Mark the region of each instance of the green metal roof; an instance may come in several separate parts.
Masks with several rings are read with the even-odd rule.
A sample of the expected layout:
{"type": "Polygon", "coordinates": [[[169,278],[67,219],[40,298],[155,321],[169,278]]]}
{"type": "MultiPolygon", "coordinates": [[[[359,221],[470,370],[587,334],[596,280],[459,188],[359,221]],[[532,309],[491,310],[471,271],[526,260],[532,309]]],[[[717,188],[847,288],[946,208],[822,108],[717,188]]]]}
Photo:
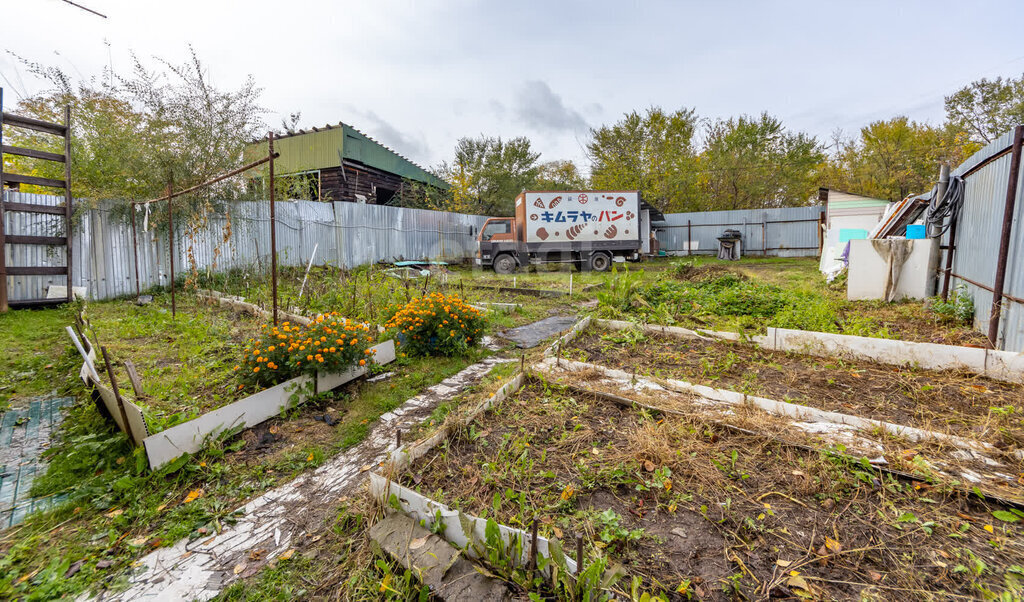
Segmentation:
{"type": "MultiPolygon", "coordinates": [[[[448,183],[351,126],[342,122],[337,125],[311,131],[304,131],[275,138],[275,149],[281,156],[275,162],[275,168],[282,174],[294,173],[342,166],[342,159],[353,161],[412,180],[429,184],[442,189],[450,188],[448,183]]],[[[266,154],[267,140],[252,143],[246,150],[247,156],[253,159],[266,154]]]]}

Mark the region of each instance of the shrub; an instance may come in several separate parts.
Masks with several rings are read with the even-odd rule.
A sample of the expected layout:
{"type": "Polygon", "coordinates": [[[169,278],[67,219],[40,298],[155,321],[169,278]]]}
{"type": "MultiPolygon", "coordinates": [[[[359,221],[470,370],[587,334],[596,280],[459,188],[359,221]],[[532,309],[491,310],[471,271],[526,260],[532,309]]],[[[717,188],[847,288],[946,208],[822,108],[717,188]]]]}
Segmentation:
{"type": "Polygon", "coordinates": [[[946,321],[959,323],[965,325],[969,325],[973,323],[975,309],[973,300],[968,293],[965,285],[959,284],[955,289],[948,302],[940,300],[942,298],[935,298],[930,305],[931,310],[939,315],[946,321]]]}
{"type": "Polygon", "coordinates": [[[304,326],[283,322],[280,326],[262,325],[262,335],[257,339],[250,339],[245,349],[241,363],[235,367],[243,386],[268,387],[303,374],[313,375],[318,371],[329,373],[341,372],[355,365],[365,365],[372,361],[372,350],[368,348],[374,343],[373,333],[367,324],[356,324],[339,317],[336,312],[317,316],[310,325],[304,326]]]}
{"type": "Polygon", "coordinates": [[[484,320],[479,310],[469,306],[458,296],[447,296],[440,293],[433,294],[415,299],[403,306],[392,306],[386,314],[390,317],[384,327],[396,333],[398,340],[411,355],[443,355],[450,356],[465,353],[477,344],[483,332],[484,320]]]}

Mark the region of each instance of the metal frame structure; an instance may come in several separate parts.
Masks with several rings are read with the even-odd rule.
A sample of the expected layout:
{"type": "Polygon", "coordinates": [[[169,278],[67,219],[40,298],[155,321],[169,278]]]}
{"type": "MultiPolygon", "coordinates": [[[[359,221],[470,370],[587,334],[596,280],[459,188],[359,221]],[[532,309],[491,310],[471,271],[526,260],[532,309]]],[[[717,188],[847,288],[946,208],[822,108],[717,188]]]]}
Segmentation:
{"type": "Polygon", "coordinates": [[[65,107],[63,125],[3,112],[3,89],[0,87],[0,195],[6,182],[64,189],[65,207],[56,207],[25,203],[3,202],[0,196],[0,312],[6,312],[11,306],[24,307],[54,305],[71,301],[73,297],[72,268],[72,227],[73,201],[71,191],[71,127],[70,106],[65,107]],[[65,275],[67,280],[67,294],[65,299],[40,299],[22,300],[11,303],[8,299],[7,276],[65,275]],[[65,236],[38,236],[6,235],[4,215],[7,211],[57,215],[65,216],[65,236]],[[57,246],[64,246],[66,251],[66,267],[45,266],[6,266],[6,244],[23,244],[57,246]],[[64,164],[64,179],[56,179],[4,173],[2,157],[5,153],[64,164]],[[10,126],[62,137],[65,145],[63,154],[34,149],[11,146],[3,143],[4,128],[10,126]]]}

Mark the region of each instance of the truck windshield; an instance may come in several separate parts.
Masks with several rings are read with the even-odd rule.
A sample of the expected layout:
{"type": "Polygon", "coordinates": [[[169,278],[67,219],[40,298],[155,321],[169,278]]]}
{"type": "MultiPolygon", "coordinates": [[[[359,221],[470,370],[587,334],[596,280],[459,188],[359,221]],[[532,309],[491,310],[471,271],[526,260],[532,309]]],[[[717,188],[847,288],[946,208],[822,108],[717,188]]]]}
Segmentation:
{"type": "Polygon", "coordinates": [[[511,234],[511,220],[502,220],[500,221],[490,221],[485,226],[482,233],[481,240],[488,241],[496,234],[511,234]]]}

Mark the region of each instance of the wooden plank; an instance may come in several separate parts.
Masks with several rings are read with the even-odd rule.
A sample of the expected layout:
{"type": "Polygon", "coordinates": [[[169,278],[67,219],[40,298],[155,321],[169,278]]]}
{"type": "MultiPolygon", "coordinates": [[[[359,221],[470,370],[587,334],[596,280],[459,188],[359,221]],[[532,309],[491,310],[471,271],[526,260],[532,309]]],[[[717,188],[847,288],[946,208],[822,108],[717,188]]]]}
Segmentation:
{"type": "Polygon", "coordinates": [[[63,245],[67,244],[67,238],[58,236],[17,235],[6,235],[6,242],[10,244],[27,244],[50,245],[63,245]]]}
{"type": "Polygon", "coordinates": [[[67,275],[67,266],[50,266],[14,267],[8,266],[5,273],[10,276],[25,276],[48,275],[67,275]]]}
{"type": "Polygon", "coordinates": [[[66,215],[66,208],[62,206],[50,206],[31,203],[13,202],[3,202],[3,211],[14,211],[56,215],[66,215]]]}
{"type": "Polygon", "coordinates": [[[65,156],[61,154],[38,150],[12,146],[7,145],[3,145],[0,149],[2,153],[58,162],[65,163],[65,156]]]}
{"type": "Polygon", "coordinates": [[[65,188],[65,180],[60,180],[49,178],[6,173],[3,176],[3,181],[24,184],[60,188],[65,188]]]}
{"type": "Polygon", "coordinates": [[[53,307],[61,305],[67,302],[66,298],[57,298],[55,299],[41,299],[19,300],[10,300],[8,303],[9,307],[14,308],[25,308],[48,307],[53,307]]]}
{"type": "Polygon", "coordinates": [[[140,378],[134,363],[130,360],[125,360],[124,363],[128,376],[134,392],[137,399],[141,398],[145,396],[140,378]]]}
{"type": "Polygon", "coordinates": [[[3,124],[23,128],[64,137],[66,130],[65,126],[32,118],[15,115],[10,113],[4,112],[2,115],[3,124]]]}

